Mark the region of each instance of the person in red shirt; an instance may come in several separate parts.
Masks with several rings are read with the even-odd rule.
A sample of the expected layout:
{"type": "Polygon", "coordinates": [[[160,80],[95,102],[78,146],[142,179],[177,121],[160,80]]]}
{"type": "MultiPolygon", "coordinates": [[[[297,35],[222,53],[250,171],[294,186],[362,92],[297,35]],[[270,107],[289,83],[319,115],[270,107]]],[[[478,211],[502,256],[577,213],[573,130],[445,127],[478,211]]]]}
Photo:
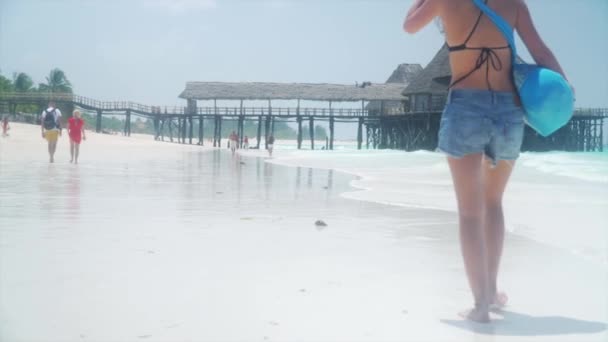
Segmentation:
{"type": "Polygon", "coordinates": [[[75,110],[72,117],[68,121],[68,134],[70,138],[70,149],[71,157],[70,162],[78,163],[79,151],[79,147],[82,140],[86,140],[85,132],[84,127],[84,121],[81,117],[81,111],[75,110]]]}

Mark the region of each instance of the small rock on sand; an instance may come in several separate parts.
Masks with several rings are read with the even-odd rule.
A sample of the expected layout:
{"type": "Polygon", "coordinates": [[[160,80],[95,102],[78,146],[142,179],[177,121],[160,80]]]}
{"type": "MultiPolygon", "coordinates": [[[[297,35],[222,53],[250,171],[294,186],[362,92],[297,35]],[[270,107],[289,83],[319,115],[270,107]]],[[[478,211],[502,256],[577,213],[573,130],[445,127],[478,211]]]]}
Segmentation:
{"type": "Polygon", "coordinates": [[[318,227],[327,227],[327,223],[326,223],[322,220],[318,220],[315,222],[315,226],[318,227]]]}

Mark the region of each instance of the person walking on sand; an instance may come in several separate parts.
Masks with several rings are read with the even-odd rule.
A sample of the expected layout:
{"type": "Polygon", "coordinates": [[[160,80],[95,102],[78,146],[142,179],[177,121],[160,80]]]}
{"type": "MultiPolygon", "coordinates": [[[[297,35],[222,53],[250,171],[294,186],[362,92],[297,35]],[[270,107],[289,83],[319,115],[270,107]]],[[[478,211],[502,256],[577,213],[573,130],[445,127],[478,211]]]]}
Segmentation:
{"type": "Polygon", "coordinates": [[[244,137],[243,148],[246,150],[250,149],[249,148],[249,141],[248,136],[246,136],[244,137]]]}
{"type": "Polygon", "coordinates": [[[58,139],[61,134],[61,113],[59,109],[57,109],[54,101],[50,101],[47,109],[42,112],[41,117],[41,129],[42,137],[47,140],[48,144],[48,150],[50,161],[50,163],[54,163],[54,156],[56,149],[58,139]]]}
{"type": "MultiPolygon", "coordinates": [[[[458,208],[461,251],[468,280],[474,299],[474,308],[460,314],[463,318],[478,322],[490,322],[489,309],[506,305],[507,295],[498,292],[497,281],[504,237],[504,219],[502,205],[502,197],[521,147],[524,129],[524,114],[511,77],[511,51],[507,42],[492,21],[470,0],[416,0],[407,14],[404,24],[404,30],[409,33],[416,33],[437,17],[442,25],[449,54],[452,77],[446,106],[443,112],[439,132],[439,149],[447,155],[447,161],[451,172],[458,208]]],[[[562,68],[535,28],[530,13],[524,0],[485,0],[486,4],[512,26],[522,39],[536,63],[564,75],[562,68]]]]}
{"type": "Polygon", "coordinates": [[[230,147],[232,154],[235,154],[237,147],[237,142],[238,138],[237,134],[234,131],[230,134],[229,139],[230,147]]]}
{"type": "Polygon", "coordinates": [[[270,135],[268,138],[267,142],[268,146],[268,152],[270,157],[272,157],[273,149],[275,140],[274,136],[270,135]]]}
{"type": "Polygon", "coordinates": [[[10,129],[9,121],[8,120],[8,116],[5,116],[2,121],[2,135],[3,137],[7,137],[9,136],[8,132],[10,129]]]}
{"type": "Polygon", "coordinates": [[[70,140],[70,153],[71,157],[70,162],[78,163],[79,151],[79,147],[81,143],[81,140],[86,140],[84,125],[84,121],[81,117],[81,112],[77,110],[74,110],[73,115],[68,121],[68,133],[70,140]]]}

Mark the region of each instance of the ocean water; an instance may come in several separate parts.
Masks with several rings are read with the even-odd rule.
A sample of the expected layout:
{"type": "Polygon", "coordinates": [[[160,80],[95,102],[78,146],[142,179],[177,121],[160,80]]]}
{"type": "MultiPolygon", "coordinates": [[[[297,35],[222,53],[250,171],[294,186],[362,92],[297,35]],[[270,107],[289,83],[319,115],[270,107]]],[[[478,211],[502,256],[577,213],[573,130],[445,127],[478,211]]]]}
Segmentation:
{"type": "MultiPolygon", "coordinates": [[[[511,233],[565,249],[578,256],[608,267],[608,152],[584,153],[551,152],[547,153],[521,153],[504,198],[507,228],[511,233]]],[[[406,207],[435,209],[457,212],[449,170],[442,154],[427,151],[407,152],[387,150],[355,150],[349,144],[336,151],[292,151],[272,162],[284,164],[333,169],[360,176],[350,184],[361,191],[347,192],[342,196],[352,199],[406,207]]]]}
{"type": "Polygon", "coordinates": [[[608,184],[608,146],[605,152],[566,153],[562,152],[531,153],[523,153],[522,161],[525,166],[533,168],[548,174],[557,175],[602,184],[608,184]]]}

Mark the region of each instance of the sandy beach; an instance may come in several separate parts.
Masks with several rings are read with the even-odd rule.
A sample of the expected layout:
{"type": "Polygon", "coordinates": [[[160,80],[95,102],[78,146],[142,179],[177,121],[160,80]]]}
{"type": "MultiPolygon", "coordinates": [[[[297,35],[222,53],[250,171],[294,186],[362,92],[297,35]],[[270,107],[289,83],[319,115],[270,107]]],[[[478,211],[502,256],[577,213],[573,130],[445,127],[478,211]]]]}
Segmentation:
{"type": "Polygon", "coordinates": [[[536,155],[524,155],[505,202],[509,227],[499,286],[511,297],[507,309],[492,316],[495,322],[485,325],[463,322],[456,314],[472,305],[458,245],[457,223],[450,181],[439,156],[431,153],[398,154],[388,151],[289,151],[276,149],[274,158],[267,160],[264,151],[239,152],[235,157],[225,149],[156,142],[148,136],[110,136],[89,132],[81,148],[80,165],[69,164],[67,133],[60,140],[55,164],[49,164],[45,144],[37,126],[13,123],[9,138],[0,138],[0,341],[349,341],[606,341],[608,337],[608,269],[606,265],[606,185],[557,175],[551,177],[535,169],[536,155]],[[323,220],[328,226],[315,226],[316,220],[323,220]]]}

